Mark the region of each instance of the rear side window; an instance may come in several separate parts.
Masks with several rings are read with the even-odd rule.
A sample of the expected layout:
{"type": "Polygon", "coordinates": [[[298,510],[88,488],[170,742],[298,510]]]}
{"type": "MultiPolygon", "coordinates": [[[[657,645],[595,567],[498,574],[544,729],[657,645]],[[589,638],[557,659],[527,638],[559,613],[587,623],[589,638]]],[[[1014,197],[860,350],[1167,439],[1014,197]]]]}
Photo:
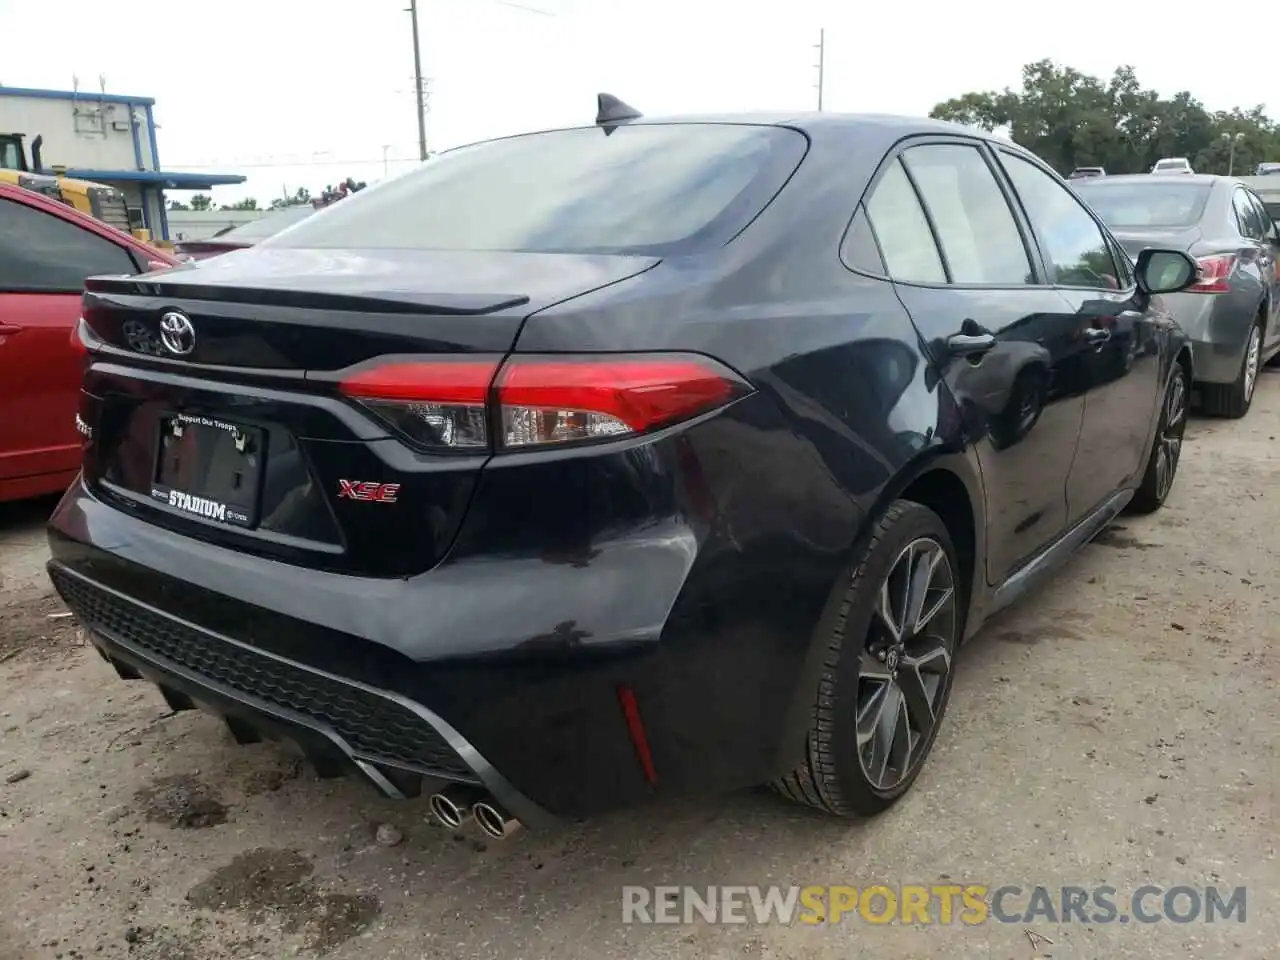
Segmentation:
{"type": "Polygon", "coordinates": [[[139,269],[126,249],[92,232],[46,212],[0,197],[0,292],[79,293],[87,277],[110,274],[137,274],[139,269]]]}
{"type": "Polygon", "coordinates": [[[608,132],[596,127],[559,130],[490,141],[454,150],[433,159],[414,172],[352,195],[264,242],[266,247],[611,253],[661,255],[690,252],[727,242],[765,207],[802,160],[809,141],[799,131],[771,126],[684,123],[623,125],[608,132]]]}
{"type": "Polygon", "coordinates": [[[842,258],[847,265],[857,270],[880,276],[886,275],[886,269],[864,210],[860,205],[851,224],[841,252],[842,258]]]}
{"type": "Polygon", "coordinates": [[[1004,195],[979,149],[965,144],[927,144],[905,150],[903,158],[931,216],[954,283],[992,284],[1019,286],[1034,282],[1032,267],[1018,227],[1004,195]]]}
{"type": "Polygon", "coordinates": [[[1085,207],[1063,183],[1033,163],[1007,151],[1001,151],[1001,160],[1020,199],[1027,216],[1038,235],[1053,272],[1053,280],[1056,285],[1085,288],[1120,289],[1121,282],[1111,249],[1103,231],[1085,207]]]}
{"type": "Polygon", "coordinates": [[[1254,194],[1246,191],[1249,201],[1259,218],[1262,226],[1264,240],[1273,228],[1274,225],[1271,213],[1266,208],[1258,197],[1254,194]]]}
{"type": "Polygon", "coordinates": [[[909,282],[944,283],[946,277],[933,235],[916,193],[904,171],[900,160],[895,159],[886,169],[866,205],[867,216],[877,239],[889,274],[892,279],[909,282]]]}
{"type": "Polygon", "coordinates": [[[1262,240],[1264,236],[1264,229],[1259,212],[1253,205],[1243,189],[1235,189],[1232,198],[1233,206],[1240,231],[1242,236],[1257,240],[1262,240]]]}

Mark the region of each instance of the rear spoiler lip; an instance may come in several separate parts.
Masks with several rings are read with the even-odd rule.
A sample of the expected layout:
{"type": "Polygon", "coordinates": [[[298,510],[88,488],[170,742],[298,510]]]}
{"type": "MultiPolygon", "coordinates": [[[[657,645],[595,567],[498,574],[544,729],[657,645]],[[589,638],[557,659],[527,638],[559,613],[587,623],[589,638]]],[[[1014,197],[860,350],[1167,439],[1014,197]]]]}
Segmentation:
{"type": "Polygon", "coordinates": [[[531,298],[525,294],[498,292],[487,294],[459,294],[388,290],[357,293],[333,293],[322,291],[201,284],[189,265],[183,264],[166,273],[133,277],[111,276],[89,277],[85,283],[86,294],[126,295],[162,299],[178,299],[344,311],[372,311],[384,313],[424,313],[449,316],[477,316],[496,313],[528,304],[531,298]]]}

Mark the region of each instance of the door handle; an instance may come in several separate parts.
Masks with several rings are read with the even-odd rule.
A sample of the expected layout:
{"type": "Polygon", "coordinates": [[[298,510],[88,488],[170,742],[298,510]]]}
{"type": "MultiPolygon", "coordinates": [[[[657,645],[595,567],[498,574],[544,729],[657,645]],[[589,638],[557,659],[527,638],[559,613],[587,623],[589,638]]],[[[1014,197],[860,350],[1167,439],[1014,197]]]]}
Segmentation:
{"type": "Polygon", "coordinates": [[[1112,334],[1111,330],[1102,328],[1091,327],[1085,329],[1083,333],[1083,337],[1086,342],[1092,345],[1101,345],[1106,343],[1112,338],[1112,334]]]}
{"type": "Polygon", "coordinates": [[[947,350],[952,357],[974,358],[981,357],[993,349],[996,343],[996,337],[987,331],[980,333],[962,333],[952,335],[946,339],[947,350]]]}
{"type": "Polygon", "coordinates": [[[16,325],[0,322],[0,336],[13,335],[22,332],[24,328],[16,325]]]}

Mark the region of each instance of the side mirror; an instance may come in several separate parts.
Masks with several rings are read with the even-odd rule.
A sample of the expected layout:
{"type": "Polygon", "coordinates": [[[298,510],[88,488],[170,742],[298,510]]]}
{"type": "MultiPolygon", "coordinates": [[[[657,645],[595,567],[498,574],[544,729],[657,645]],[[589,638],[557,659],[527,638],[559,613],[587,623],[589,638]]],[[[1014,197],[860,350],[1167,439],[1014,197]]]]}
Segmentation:
{"type": "Polygon", "coordinates": [[[1197,281],[1199,268],[1195,260],[1182,251],[1147,248],[1140,253],[1135,264],[1135,277],[1138,289],[1147,294],[1159,294],[1174,293],[1189,288],[1197,281]]]}

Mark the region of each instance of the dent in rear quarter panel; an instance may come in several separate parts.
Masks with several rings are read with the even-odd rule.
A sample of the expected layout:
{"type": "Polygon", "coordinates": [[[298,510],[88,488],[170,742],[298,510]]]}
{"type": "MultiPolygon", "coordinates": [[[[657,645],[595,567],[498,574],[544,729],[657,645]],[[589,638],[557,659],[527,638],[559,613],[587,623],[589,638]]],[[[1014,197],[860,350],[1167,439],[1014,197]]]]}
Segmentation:
{"type": "MultiPolygon", "coordinates": [[[[727,410],[651,445],[660,455],[664,494],[650,507],[690,551],[683,583],[663,624],[655,608],[652,627],[616,674],[634,683],[652,743],[661,788],[677,789],[701,782],[755,784],[790,768],[799,755],[817,678],[815,627],[834,588],[842,585],[853,546],[879,500],[908,465],[939,446],[945,396],[921,356],[915,331],[889,284],[847,272],[835,255],[846,218],[786,250],[747,244],[708,256],[667,261],[647,273],[531,316],[517,341],[516,352],[595,351],[691,351],[715,357],[747,376],[758,392],[727,410]]],[[[472,528],[478,510],[516,510],[491,529],[538,531],[532,536],[553,538],[575,511],[591,511],[587,467],[564,460],[546,465],[546,480],[527,488],[522,505],[514,480],[505,490],[500,457],[486,467],[465,528],[472,528]],[[537,498],[561,506],[538,516],[537,498]]],[[[590,564],[590,537],[611,534],[588,523],[579,546],[583,564],[590,564]]],[[[491,754],[504,749],[497,743],[483,746],[491,754]]]]}

